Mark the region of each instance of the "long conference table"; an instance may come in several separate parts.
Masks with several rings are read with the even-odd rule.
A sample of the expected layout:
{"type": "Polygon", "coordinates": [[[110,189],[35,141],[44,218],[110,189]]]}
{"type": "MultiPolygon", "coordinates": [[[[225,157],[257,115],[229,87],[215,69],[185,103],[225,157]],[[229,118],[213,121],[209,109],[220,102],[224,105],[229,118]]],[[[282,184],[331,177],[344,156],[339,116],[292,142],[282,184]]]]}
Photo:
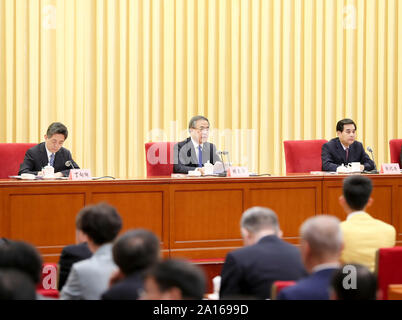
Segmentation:
{"type": "MultiPolygon", "coordinates": [[[[23,240],[35,245],[43,256],[45,262],[57,262],[63,246],[75,243],[75,218],[80,209],[89,204],[106,202],[116,207],[123,219],[123,231],[134,228],[147,228],[159,236],[164,256],[188,258],[195,260],[224,258],[229,251],[242,246],[240,230],[240,219],[243,212],[253,206],[262,206],[272,208],[278,215],[284,239],[290,243],[299,244],[299,229],[304,220],[312,216],[324,213],[334,215],[344,220],[345,214],[339,204],[338,199],[342,192],[342,182],[346,175],[295,175],[283,176],[236,178],[200,177],[173,178],[169,177],[142,178],[129,180],[79,181],[42,181],[0,180],[0,237],[23,240]]],[[[367,211],[375,217],[393,225],[397,231],[397,245],[402,243],[402,175],[370,175],[374,185],[373,195],[374,203],[367,211]]]]}

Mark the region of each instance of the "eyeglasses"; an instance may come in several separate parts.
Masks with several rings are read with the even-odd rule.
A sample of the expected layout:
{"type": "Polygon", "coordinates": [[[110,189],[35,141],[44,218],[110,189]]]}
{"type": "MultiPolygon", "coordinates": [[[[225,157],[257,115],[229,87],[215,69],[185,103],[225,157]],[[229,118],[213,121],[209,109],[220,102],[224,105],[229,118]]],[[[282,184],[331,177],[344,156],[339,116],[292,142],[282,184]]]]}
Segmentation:
{"type": "Polygon", "coordinates": [[[201,127],[199,128],[193,128],[195,129],[202,132],[203,131],[207,131],[208,133],[210,128],[208,127],[201,127]]]}

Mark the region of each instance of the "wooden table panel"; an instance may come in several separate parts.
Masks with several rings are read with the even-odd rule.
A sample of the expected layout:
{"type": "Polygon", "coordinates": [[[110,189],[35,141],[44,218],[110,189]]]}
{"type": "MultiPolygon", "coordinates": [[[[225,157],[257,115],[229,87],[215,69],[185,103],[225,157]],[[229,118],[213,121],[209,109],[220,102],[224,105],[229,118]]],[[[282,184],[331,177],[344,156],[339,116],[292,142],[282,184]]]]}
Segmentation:
{"type": "Polygon", "coordinates": [[[166,237],[163,231],[163,192],[112,192],[94,192],[92,195],[92,203],[106,202],[114,206],[122,217],[123,223],[122,233],[130,229],[139,228],[145,228],[155,233],[163,243],[163,247],[167,246],[166,241],[166,237]]]}
{"type": "MultiPolygon", "coordinates": [[[[215,178],[183,178],[157,177],[146,179],[103,181],[30,181],[0,180],[0,236],[15,238],[28,241],[38,246],[46,261],[57,262],[59,254],[63,246],[74,242],[75,234],[75,217],[79,210],[87,204],[106,201],[117,207],[123,218],[124,230],[140,227],[152,230],[161,238],[164,256],[181,257],[192,259],[222,259],[230,251],[243,245],[240,235],[240,218],[245,209],[255,205],[271,207],[278,214],[280,224],[286,240],[293,243],[298,243],[298,233],[300,226],[307,217],[322,213],[334,214],[344,220],[345,214],[337,201],[342,191],[342,181],[345,176],[336,176],[291,175],[283,177],[215,178]]],[[[368,210],[373,216],[393,224],[397,230],[399,243],[402,243],[402,176],[373,175],[374,190],[373,195],[375,202],[368,210]]]]}
{"type": "Polygon", "coordinates": [[[299,236],[299,229],[304,220],[314,215],[321,213],[321,186],[319,182],[303,183],[297,183],[289,182],[287,183],[275,183],[268,185],[260,185],[250,188],[250,207],[255,206],[262,206],[270,208],[277,213],[284,239],[297,243],[299,236]]]}
{"type": "Polygon", "coordinates": [[[243,190],[217,189],[202,190],[189,188],[188,190],[176,190],[174,193],[174,206],[172,207],[171,226],[173,236],[172,241],[172,248],[184,248],[193,246],[204,247],[216,246],[216,242],[225,242],[226,245],[238,244],[241,238],[239,222],[243,209],[243,190]]]}

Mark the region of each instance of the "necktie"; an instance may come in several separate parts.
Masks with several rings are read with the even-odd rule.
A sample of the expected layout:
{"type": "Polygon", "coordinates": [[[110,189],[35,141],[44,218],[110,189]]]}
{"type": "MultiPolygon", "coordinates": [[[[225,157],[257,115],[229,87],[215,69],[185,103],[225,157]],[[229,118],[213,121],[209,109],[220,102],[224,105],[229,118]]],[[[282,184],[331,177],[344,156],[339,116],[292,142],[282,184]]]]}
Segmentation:
{"type": "Polygon", "coordinates": [[[346,153],[346,162],[348,162],[349,150],[349,148],[347,148],[345,149],[346,153]]]}
{"type": "Polygon", "coordinates": [[[49,165],[53,167],[54,165],[55,154],[53,152],[50,157],[49,165]]]}
{"type": "Polygon", "coordinates": [[[202,167],[202,149],[200,144],[198,147],[198,167],[202,167]]]}

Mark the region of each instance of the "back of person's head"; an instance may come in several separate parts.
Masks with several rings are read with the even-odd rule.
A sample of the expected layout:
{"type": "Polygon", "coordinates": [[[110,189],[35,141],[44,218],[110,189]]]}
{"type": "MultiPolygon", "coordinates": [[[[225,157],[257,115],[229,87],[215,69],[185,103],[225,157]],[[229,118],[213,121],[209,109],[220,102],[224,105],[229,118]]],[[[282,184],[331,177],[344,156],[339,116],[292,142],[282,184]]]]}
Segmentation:
{"type": "Polygon", "coordinates": [[[260,207],[252,207],[244,212],[241,219],[241,227],[247,230],[249,233],[254,234],[258,233],[264,230],[273,230],[277,235],[280,230],[279,223],[277,216],[274,211],[268,208],[260,207]]]}
{"type": "Polygon", "coordinates": [[[358,175],[354,175],[346,178],[343,183],[343,196],[346,202],[351,209],[356,211],[364,209],[368,202],[373,188],[371,179],[367,178],[368,177],[358,175]]]}
{"type": "Polygon", "coordinates": [[[90,205],[83,208],[78,214],[76,220],[76,226],[78,230],[80,230],[98,246],[111,242],[115,239],[122,227],[122,221],[119,214],[115,208],[105,203],[101,203],[96,205],[90,205]]]}
{"type": "Polygon", "coordinates": [[[337,122],[336,129],[337,132],[343,132],[345,124],[346,125],[353,124],[355,128],[356,131],[357,129],[357,127],[355,122],[351,119],[346,118],[337,122]]]}
{"type": "Polygon", "coordinates": [[[376,300],[377,296],[377,280],[375,275],[365,266],[358,264],[346,264],[335,272],[332,279],[331,284],[332,293],[334,294],[334,298],[340,300],[376,300]]]}
{"type": "Polygon", "coordinates": [[[35,284],[29,276],[25,273],[18,270],[10,269],[0,269],[0,300],[36,300],[36,288],[35,284]]]}
{"type": "Polygon", "coordinates": [[[60,134],[64,135],[64,138],[67,139],[68,135],[68,131],[66,126],[63,124],[59,122],[55,122],[50,125],[49,126],[46,133],[47,137],[50,138],[55,134],[60,134]]]}
{"type": "Polygon", "coordinates": [[[43,262],[41,256],[35,247],[25,242],[19,241],[14,241],[8,240],[7,243],[0,244],[0,268],[5,269],[13,269],[18,270],[28,275],[35,284],[38,284],[41,278],[41,274],[42,266],[43,262]]]}
{"type": "Polygon", "coordinates": [[[312,255],[319,258],[337,255],[340,254],[343,247],[343,239],[339,219],[333,216],[327,215],[320,215],[307,219],[302,225],[300,231],[302,241],[307,242],[312,255]]]}
{"type": "Polygon", "coordinates": [[[128,231],[119,237],[113,245],[113,258],[116,264],[125,275],[144,270],[155,264],[159,260],[160,247],[160,243],[155,234],[150,231],[142,229],[137,229],[128,231]]]}
{"type": "Polygon", "coordinates": [[[203,271],[198,267],[185,260],[175,259],[168,259],[158,263],[147,273],[145,286],[147,297],[152,300],[165,299],[179,299],[188,300],[192,299],[199,300],[203,299],[206,288],[206,280],[203,271]],[[149,289],[149,283],[151,280],[157,288],[149,289]]]}

